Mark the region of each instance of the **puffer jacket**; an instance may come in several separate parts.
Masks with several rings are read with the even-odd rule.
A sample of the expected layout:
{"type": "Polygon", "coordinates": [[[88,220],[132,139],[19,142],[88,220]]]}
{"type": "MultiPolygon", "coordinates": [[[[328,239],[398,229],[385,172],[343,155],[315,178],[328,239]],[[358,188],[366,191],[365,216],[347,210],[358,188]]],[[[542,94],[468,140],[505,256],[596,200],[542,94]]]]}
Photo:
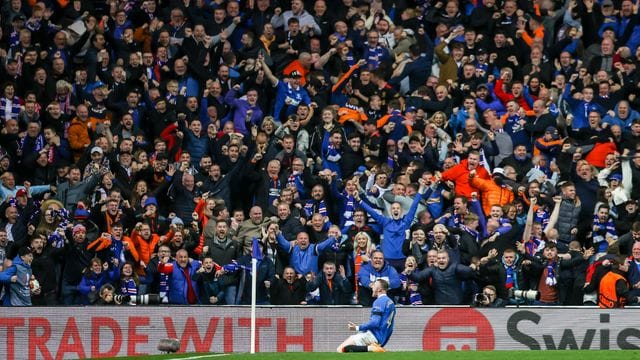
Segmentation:
{"type": "MultiPolygon", "coordinates": [[[[187,293],[188,295],[188,286],[186,277],[182,269],[177,262],[172,261],[170,266],[161,262],[158,266],[158,270],[160,273],[170,275],[168,299],[170,304],[181,304],[185,305],[188,304],[187,293]]],[[[194,260],[186,264],[186,270],[189,274],[190,279],[197,298],[198,292],[199,294],[196,274],[198,269],[201,267],[201,262],[194,260]]]]}
{"type": "Polygon", "coordinates": [[[581,205],[576,205],[575,200],[563,199],[560,204],[560,210],[558,220],[556,225],[559,235],[558,241],[568,245],[571,241],[575,240],[575,235],[571,233],[571,229],[577,226],[580,212],[581,210],[581,205]]]}
{"type": "Polygon", "coordinates": [[[474,177],[470,179],[470,185],[480,190],[482,195],[482,205],[485,215],[489,215],[493,205],[497,204],[501,206],[511,203],[514,199],[514,195],[512,191],[495,183],[495,181],[474,177]]]}

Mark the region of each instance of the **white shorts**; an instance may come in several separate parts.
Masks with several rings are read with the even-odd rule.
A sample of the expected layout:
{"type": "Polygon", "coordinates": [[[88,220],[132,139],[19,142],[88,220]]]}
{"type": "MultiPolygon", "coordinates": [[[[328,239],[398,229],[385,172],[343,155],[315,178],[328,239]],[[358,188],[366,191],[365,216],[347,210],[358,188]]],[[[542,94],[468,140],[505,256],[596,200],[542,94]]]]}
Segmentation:
{"type": "Polygon", "coordinates": [[[355,345],[360,346],[367,346],[373,344],[378,344],[378,342],[374,335],[369,331],[365,331],[367,332],[360,332],[356,334],[351,336],[353,340],[355,345]]]}

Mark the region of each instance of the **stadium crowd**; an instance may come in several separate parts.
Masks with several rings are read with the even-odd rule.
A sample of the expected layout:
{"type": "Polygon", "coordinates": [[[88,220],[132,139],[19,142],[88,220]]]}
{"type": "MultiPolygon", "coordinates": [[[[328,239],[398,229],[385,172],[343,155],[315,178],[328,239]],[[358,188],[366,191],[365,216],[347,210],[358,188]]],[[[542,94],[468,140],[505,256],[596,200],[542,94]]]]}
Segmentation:
{"type": "Polygon", "coordinates": [[[389,295],[402,304],[502,306],[512,304],[623,306],[639,302],[640,290],[640,97],[640,19],[636,0],[483,0],[245,0],[7,0],[1,2],[0,71],[0,261],[5,306],[107,304],[143,294],[158,294],[161,302],[172,304],[249,304],[253,239],[260,243],[257,300],[259,304],[372,304],[371,287],[379,277],[389,281],[389,295]]]}

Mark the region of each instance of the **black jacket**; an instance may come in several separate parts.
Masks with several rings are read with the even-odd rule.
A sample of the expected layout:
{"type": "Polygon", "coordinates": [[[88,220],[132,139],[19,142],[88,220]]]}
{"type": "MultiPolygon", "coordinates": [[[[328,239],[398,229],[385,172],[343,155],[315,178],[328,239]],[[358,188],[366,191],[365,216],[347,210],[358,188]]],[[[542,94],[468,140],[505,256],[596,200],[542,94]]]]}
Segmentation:
{"type": "Polygon", "coordinates": [[[313,280],[307,283],[306,288],[309,293],[319,288],[320,294],[320,300],[319,304],[324,305],[349,305],[352,292],[351,284],[347,278],[337,273],[333,276],[331,289],[325,274],[321,273],[313,280]]]}

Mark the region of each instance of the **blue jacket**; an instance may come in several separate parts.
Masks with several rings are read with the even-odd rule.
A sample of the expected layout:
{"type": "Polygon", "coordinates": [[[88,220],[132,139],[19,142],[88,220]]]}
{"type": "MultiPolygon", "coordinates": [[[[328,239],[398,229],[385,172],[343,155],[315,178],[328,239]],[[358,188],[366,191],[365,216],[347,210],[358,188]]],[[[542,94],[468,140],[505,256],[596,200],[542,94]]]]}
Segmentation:
{"type": "Polygon", "coordinates": [[[602,115],[604,112],[601,107],[592,101],[588,102],[581,100],[574,99],[571,95],[571,84],[568,84],[563,94],[563,98],[569,105],[571,109],[571,112],[574,117],[572,124],[572,128],[576,130],[589,127],[588,116],[589,112],[594,111],[598,112],[602,115]]]}
{"type": "MultiPolygon", "coordinates": [[[[188,287],[185,275],[180,266],[173,260],[173,269],[170,275],[168,298],[170,304],[179,304],[188,305],[187,296],[188,287]]],[[[187,269],[191,280],[192,286],[196,294],[196,298],[198,298],[198,289],[197,278],[195,275],[201,264],[198,260],[194,260],[186,265],[186,270],[187,269]]]]}
{"type": "Polygon", "coordinates": [[[32,275],[32,271],[31,266],[25,263],[20,256],[16,256],[13,261],[13,264],[4,271],[0,273],[0,282],[5,284],[5,292],[3,300],[3,306],[28,306],[32,305],[31,300],[31,296],[29,283],[32,275]],[[11,282],[11,277],[15,275],[17,276],[17,281],[14,283],[11,282]]]}
{"type": "Polygon", "coordinates": [[[318,255],[337,241],[334,237],[330,237],[326,240],[318,244],[311,244],[304,250],[297,245],[295,246],[291,246],[290,242],[286,240],[282,234],[278,234],[276,238],[280,247],[286,252],[291,254],[290,261],[291,266],[300,274],[306,274],[310,272],[317,274],[318,272],[318,255]]]}
{"type": "Polygon", "coordinates": [[[618,111],[618,106],[617,104],[613,110],[615,114],[613,117],[609,115],[605,116],[602,121],[611,125],[619,125],[624,132],[629,132],[632,123],[636,119],[640,118],[640,113],[639,113],[631,108],[629,108],[629,116],[624,119],[621,118],[618,111]]]}
{"type": "Polygon", "coordinates": [[[301,86],[297,89],[292,88],[289,84],[279,81],[276,86],[277,93],[275,103],[275,107],[273,115],[277,123],[281,124],[281,113],[284,107],[285,109],[285,117],[296,112],[297,106],[303,103],[308,105],[312,102],[306,90],[301,86]],[[289,100],[289,104],[285,103],[288,98],[289,100]]]}
{"type": "Polygon", "coordinates": [[[368,288],[371,283],[379,279],[383,279],[387,281],[390,289],[395,289],[401,287],[401,281],[399,276],[396,270],[386,262],[381,270],[376,270],[370,262],[363,265],[360,269],[358,273],[358,281],[361,286],[368,288]]]}
{"type": "Polygon", "coordinates": [[[201,132],[198,138],[191,130],[187,128],[184,121],[179,121],[179,130],[183,132],[184,136],[184,141],[183,146],[186,151],[191,155],[191,162],[195,165],[199,164],[200,158],[208,152],[209,144],[209,139],[205,129],[201,132]]]}
{"type": "Polygon", "coordinates": [[[103,271],[97,275],[94,271],[82,277],[80,284],[78,286],[78,290],[83,297],[83,304],[89,304],[89,299],[88,295],[92,292],[91,287],[95,287],[95,291],[98,292],[100,287],[108,283],[115,283],[118,279],[120,275],[119,267],[113,267],[113,269],[107,271],[103,271]]]}
{"type": "Polygon", "coordinates": [[[422,194],[417,194],[414,199],[412,204],[409,210],[405,216],[397,220],[383,216],[370,206],[361,200],[360,205],[383,229],[383,239],[381,244],[381,248],[384,254],[387,259],[397,260],[406,258],[402,251],[402,246],[406,236],[406,230],[408,230],[414,219],[417,208],[422,198],[422,194]]]}

